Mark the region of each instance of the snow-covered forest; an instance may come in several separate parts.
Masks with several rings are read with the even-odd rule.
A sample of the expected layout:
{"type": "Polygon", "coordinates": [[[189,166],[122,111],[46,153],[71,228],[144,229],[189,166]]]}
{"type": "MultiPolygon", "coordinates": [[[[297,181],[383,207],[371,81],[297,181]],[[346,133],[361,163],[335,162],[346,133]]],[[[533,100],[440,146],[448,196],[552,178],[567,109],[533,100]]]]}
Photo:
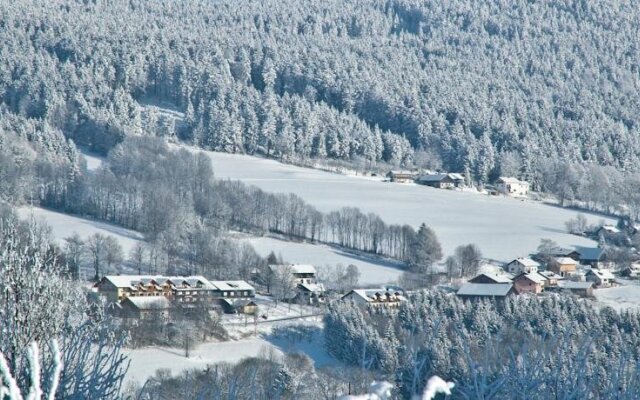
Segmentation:
{"type": "Polygon", "coordinates": [[[396,0],[382,2],[322,1],[260,1],[244,2],[190,0],[182,2],[83,1],[60,0],[49,2],[16,1],[2,7],[0,90],[4,120],[10,120],[10,129],[63,155],[59,132],[103,154],[130,134],[174,135],[203,147],[229,152],[258,153],[287,159],[317,157],[421,165],[469,172],[481,183],[498,174],[523,176],[542,189],[552,189],[551,172],[563,171],[568,164],[613,166],[628,173],[637,170],[640,148],[638,138],[638,51],[633,44],[637,34],[637,9],[631,1],[606,1],[588,4],[582,1],[497,3],[469,0],[424,3],[396,0]],[[169,103],[187,114],[182,123],[139,111],[137,104],[148,100],[169,103]]]}
{"type": "Polygon", "coordinates": [[[421,292],[401,306],[399,311],[391,313],[379,310],[363,310],[348,304],[335,304],[326,315],[325,339],[328,350],[347,364],[377,371],[396,381],[405,399],[422,391],[427,377],[437,373],[456,381],[456,398],[475,399],[509,399],[514,398],[531,399],[568,398],[635,399],[639,390],[638,345],[639,314],[635,312],[618,313],[612,309],[597,309],[587,302],[569,297],[515,298],[496,303],[492,301],[464,302],[457,297],[439,293],[421,292]]]}

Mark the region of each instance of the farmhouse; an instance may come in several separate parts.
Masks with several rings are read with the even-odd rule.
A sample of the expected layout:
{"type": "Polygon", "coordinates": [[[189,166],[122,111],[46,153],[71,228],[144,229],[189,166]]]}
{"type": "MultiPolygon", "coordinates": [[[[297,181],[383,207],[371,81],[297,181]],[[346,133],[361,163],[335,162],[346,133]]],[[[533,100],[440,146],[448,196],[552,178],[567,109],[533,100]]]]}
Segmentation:
{"type": "Polygon", "coordinates": [[[559,275],[552,271],[546,270],[544,271],[538,271],[538,275],[539,274],[546,278],[545,287],[550,287],[558,285],[559,281],[563,280],[563,277],[559,275]]]}
{"type": "Polygon", "coordinates": [[[166,297],[150,297],[134,296],[125,298],[120,305],[121,311],[121,315],[126,318],[147,319],[151,319],[156,318],[165,320],[168,319],[170,310],[172,306],[171,302],[166,297]]]}
{"type": "Polygon", "coordinates": [[[559,281],[557,287],[558,290],[565,290],[582,297],[593,297],[593,283],[591,282],[562,281],[559,281]]]}
{"type": "Polygon", "coordinates": [[[454,188],[463,187],[465,181],[464,177],[460,174],[454,173],[439,173],[435,174],[429,174],[423,175],[418,178],[416,182],[420,184],[441,189],[450,189],[454,188]]]}
{"type": "Polygon", "coordinates": [[[546,278],[542,275],[535,272],[530,273],[523,273],[517,276],[513,280],[514,286],[516,291],[520,294],[529,293],[538,294],[543,292],[544,286],[546,282],[546,278]]]}
{"type": "Polygon", "coordinates": [[[606,270],[600,270],[592,269],[587,272],[585,277],[588,282],[593,282],[595,286],[600,288],[609,287],[616,283],[615,282],[616,278],[610,271],[606,270]]]}
{"type": "Polygon", "coordinates": [[[457,293],[458,296],[469,299],[489,298],[502,299],[507,297],[516,293],[513,284],[509,283],[490,284],[474,283],[466,283],[461,286],[457,293]]]}
{"type": "Polygon", "coordinates": [[[409,182],[413,182],[415,178],[415,173],[410,171],[390,171],[387,175],[388,178],[393,182],[404,183],[409,182]]]}
{"type": "Polygon", "coordinates": [[[506,265],[505,268],[509,273],[513,274],[530,273],[537,272],[540,266],[539,263],[529,258],[517,258],[506,265]]]}
{"type": "Polygon", "coordinates": [[[406,299],[401,291],[395,291],[384,288],[379,288],[375,289],[353,289],[342,297],[341,300],[350,301],[357,305],[364,306],[384,307],[385,308],[397,308],[401,302],[405,301],[406,299]]]}
{"type": "Polygon", "coordinates": [[[514,275],[506,274],[507,273],[497,274],[482,273],[469,280],[470,283],[494,284],[503,283],[511,283],[514,275]]]}
{"type": "Polygon", "coordinates": [[[606,260],[606,253],[604,249],[596,247],[594,248],[580,248],[578,251],[580,257],[579,260],[581,264],[590,266],[593,268],[601,269],[612,268],[614,264],[606,260]]]}
{"type": "Polygon", "coordinates": [[[612,225],[604,225],[599,228],[595,232],[597,236],[610,236],[615,235],[620,233],[620,231],[616,226],[612,225]]]}
{"type": "Polygon", "coordinates": [[[506,195],[513,196],[527,196],[530,186],[528,182],[519,180],[519,179],[512,177],[500,177],[495,183],[496,188],[502,193],[506,195]]]}
{"type": "Polygon", "coordinates": [[[316,270],[313,265],[305,264],[273,264],[268,266],[271,274],[290,273],[296,286],[297,293],[294,299],[298,299],[310,304],[315,304],[324,302],[324,286],[316,281],[316,270]]]}
{"type": "Polygon", "coordinates": [[[578,263],[573,259],[569,257],[554,257],[550,262],[548,268],[550,271],[554,272],[562,277],[566,277],[571,275],[576,272],[578,263]]]}

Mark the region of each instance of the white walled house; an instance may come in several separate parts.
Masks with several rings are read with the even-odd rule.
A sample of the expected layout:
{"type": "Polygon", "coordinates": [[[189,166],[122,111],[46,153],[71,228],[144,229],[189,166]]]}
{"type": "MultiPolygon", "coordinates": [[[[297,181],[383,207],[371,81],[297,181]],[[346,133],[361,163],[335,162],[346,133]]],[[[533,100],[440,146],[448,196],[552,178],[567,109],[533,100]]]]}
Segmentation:
{"type": "Polygon", "coordinates": [[[537,272],[540,266],[539,263],[529,258],[522,257],[514,260],[509,263],[505,266],[505,270],[511,274],[518,275],[523,273],[527,274],[537,272]]]}
{"type": "Polygon", "coordinates": [[[509,196],[527,196],[530,188],[530,184],[528,182],[519,180],[519,179],[512,177],[500,177],[495,183],[495,187],[502,193],[509,196]]]}

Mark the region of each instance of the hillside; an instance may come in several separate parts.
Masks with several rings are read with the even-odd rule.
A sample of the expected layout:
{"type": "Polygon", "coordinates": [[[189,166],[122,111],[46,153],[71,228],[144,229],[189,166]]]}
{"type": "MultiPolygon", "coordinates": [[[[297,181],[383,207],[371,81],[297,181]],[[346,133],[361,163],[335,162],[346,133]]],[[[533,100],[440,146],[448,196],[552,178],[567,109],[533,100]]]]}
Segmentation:
{"type": "MultiPolygon", "coordinates": [[[[359,177],[340,175],[312,169],[293,166],[262,158],[211,152],[204,152],[212,158],[216,179],[236,179],[274,193],[294,193],[319,210],[325,212],[355,205],[363,211],[375,213],[389,223],[417,226],[424,221],[437,232],[445,253],[451,254],[456,246],[469,243],[476,243],[488,258],[505,261],[534,252],[542,238],[552,238],[562,246],[595,246],[593,241],[566,233],[564,223],[576,216],[578,212],[535,202],[502,197],[491,197],[475,193],[440,190],[412,184],[397,184],[359,177]]],[[[613,223],[612,219],[594,215],[588,215],[589,222],[596,223],[602,220],[613,223]]]]}
{"type": "MultiPolygon", "coordinates": [[[[194,0],[175,2],[107,1],[79,2],[71,0],[44,2],[25,0],[1,8],[0,101],[9,113],[40,121],[47,127],[39,142],[48,143],[60,133],[103,154],[126,136],[150,133],[165,136],[175,135],[208,149],[302,159],[312,157],[350,160],[361,164],[382,161],[394,164],[421,165],[468,172],[481,183],[498,174],[520,175],[532,181],[537,188],[553,189],[550,177],[567,163],[594,163],[634,171],[640,158],[638,85],[638,9],[632,1],[491,2],[463,0],[418,3],[404,0],[372,1],[312,0],[235,2],[194,0]],[[138,110],[137,100],[149,104],[171,104],[187,116],[180,122],[138,110]]],[[[24,131],[25,120],[11,120],[11,130],[24,131]]]]}

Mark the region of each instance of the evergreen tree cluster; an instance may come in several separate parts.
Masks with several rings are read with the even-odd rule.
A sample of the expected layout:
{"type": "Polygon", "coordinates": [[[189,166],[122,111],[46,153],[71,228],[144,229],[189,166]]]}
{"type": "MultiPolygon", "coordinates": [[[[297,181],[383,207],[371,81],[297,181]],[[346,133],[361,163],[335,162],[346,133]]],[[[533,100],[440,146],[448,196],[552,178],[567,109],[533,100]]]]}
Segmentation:
{"type": "Polygon", "coordinates": [[[571,398],[634,399],[640,390],[639,345],[640,314],[631,311],[617,312],[609,308],[598,308],[588,301],[567,296],[513,297],[500,302],[488,301],[463,301],[452,295],[434,292],[421,292],[414,295],[396,311],[362,309],[348,303],[336,303],[331,305],[325,318],[325,338],[327,351],[347,364],[375,371],[395,380],[404,396],[408,398],[422,391],[427,377],[435,374],[455,382],[455,398],[482,399],[488,398],[503,399],[521,398],[526,399],[571,398]]]}
{"type": "MultiPolygon", "coordinates": [[[[469,172],[478,182],[486,182],[498,174],[523,176],[539,188],[546,181],[545,168],[550,159],[611,166],[624,171],[637,170],[640,148],[638,125],[638,50],[636,45],[638,9],[632,0],[536,2],[488,2],[473,0],[418,2],[410,0],[360,1],[269,0],[244,2],[191,0],[176,2],[54,0],[47,3],[25,0],[4,5],[0,12],[0,101],[10,113],[37,120],[78,143],[104,153],[128,135],[173,131],[158,128],[140,111],[140,101],[170,102],[186,114],[185,122],[173,128],[179,137],[209,149],[299,159],[311,157],[391,162],[406,165],[434,157],[448,170],[469,172]]],[[[26,121],[20,118],[11,122],[11,131],[17,131],[26,121]]]]}

